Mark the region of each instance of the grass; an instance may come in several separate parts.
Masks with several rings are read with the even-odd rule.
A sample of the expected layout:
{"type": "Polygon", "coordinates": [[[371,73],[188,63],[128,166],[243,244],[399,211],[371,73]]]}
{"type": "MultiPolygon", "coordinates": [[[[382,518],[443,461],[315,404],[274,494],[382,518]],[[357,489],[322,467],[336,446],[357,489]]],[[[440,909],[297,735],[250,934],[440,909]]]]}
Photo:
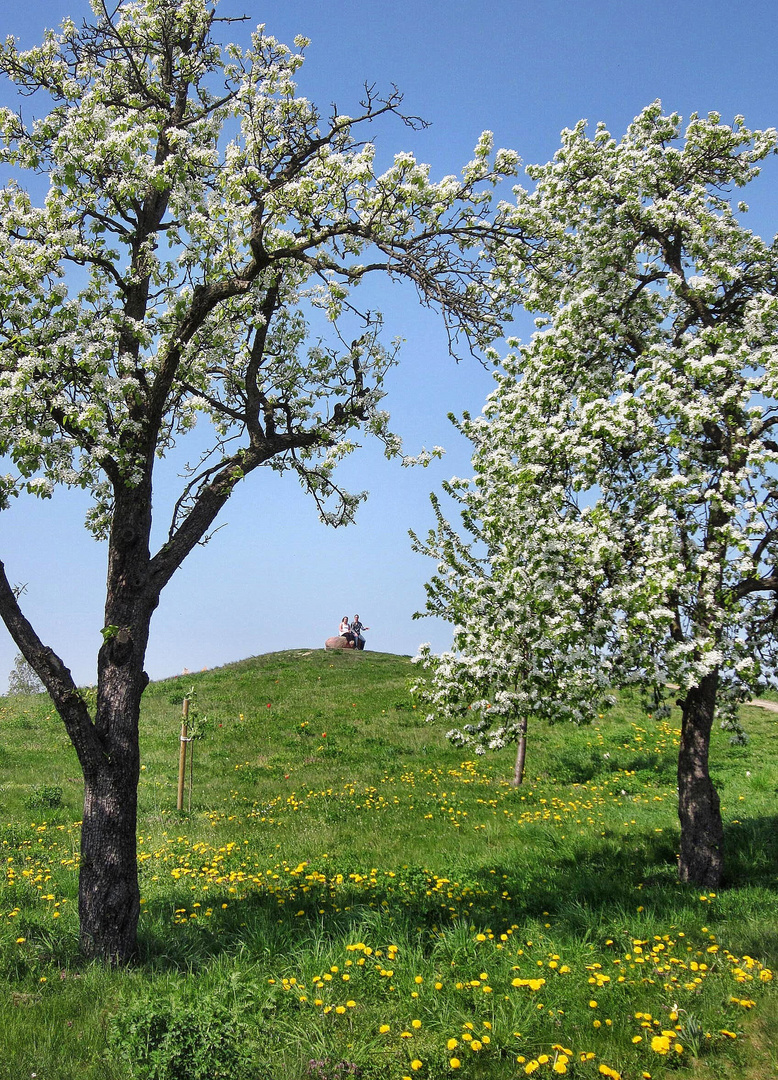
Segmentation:
{"type": "Polygon", "coordinates": [[[530,732],[527,782],[511,789],[512,751],[468,761],[412,708],[410,660],[390,655],[291,651],[153,684],[143,700],[139,843],[142,896],[141,962],[129,972],[113,972],[81,962],[77,949],[77,867],[81,782],[73,750],[44,697],[0,701],[0,776],[2,780],[0,907],[0,1080],[37,1076],[49,1080],[212,1080],[345,1080],[548,1077],[768,1077],[778,1073],[778,1016],[772,971],[778,962],[777,867],[778,718],[757,708],[744,710],[749,746],[732,748],[725,732],[714,732],[711,766],[721,794],[727,841],[727,883],[718,895],[680,885],[675,878],[677,717],[657,723],[627,696],[592,728],[536,725],[530,732]],[[194,760],[191,811],[175,811],[181,701],[193,698],[194,760]]]}

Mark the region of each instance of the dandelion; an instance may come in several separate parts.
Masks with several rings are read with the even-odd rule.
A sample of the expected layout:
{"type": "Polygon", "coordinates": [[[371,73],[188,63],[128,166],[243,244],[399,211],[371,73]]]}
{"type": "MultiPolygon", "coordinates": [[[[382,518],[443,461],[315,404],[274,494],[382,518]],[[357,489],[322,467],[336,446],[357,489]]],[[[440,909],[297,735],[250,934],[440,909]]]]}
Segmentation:
{"type": "Polygon", "coordinates": [[[460,1059],[456,1058],[457,1057],[452,1057],[449,1062],[450,1067],[453,1069],[458,1069],[461,1064],[460,1059]]]}
{"type": "Polygon", "coordinates": [[[420,1059],[416,1058],[411,1061],[410,1066],[412,1070],[417,1071],[423,1067],[423,1063],[420,1059]]]}

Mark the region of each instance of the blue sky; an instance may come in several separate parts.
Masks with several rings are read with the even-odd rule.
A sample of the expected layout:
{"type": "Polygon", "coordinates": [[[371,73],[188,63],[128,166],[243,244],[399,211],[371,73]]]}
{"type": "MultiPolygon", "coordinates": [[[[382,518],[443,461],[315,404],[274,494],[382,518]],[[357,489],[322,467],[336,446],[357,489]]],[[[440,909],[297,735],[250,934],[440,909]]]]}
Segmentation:
{"type": "MultiPolygon", "coordinates": [[[[466,163],[482,129],[492,129],[498,145],[515,148],[525,163],[549,160],[559,144],[559,132],[582,118],[604,122],[616,137],[645,105],[659,97],[668,111],[719,111],[725,121],[742,112],[752,128],[778,124],[778,100],[774,48],[778,33],[778,6],[771,0],[657,0],[651,4],[634,0],[444,0],[267,0],[220,0],[220,16],[250,15],[250,23],[222,27],[225,39],[244,37],[258,21],[283,42],[301,32],[312,40],[298,84],[323,109],[333,100],[345,112],[353,111],[365,81],[384,89],[394,82],[404,91],[407,110],[432,122],[427,130],[414,134],[401,125],[383,127],[378,143],[382,155],[410,148],[441,177],[466,163]]],[[[390,377],[387,405],[410,453],[425,445],[445,445],[447,456],[427,469],[403,470],[369,444],[343,468],[351,488],[372,492],[353,528],[326,530],[291,477],[253,476],[238,490],[222,516],[223,527],[207,546],[197,549],[167,589],[153,623],[147,666],[152,678],[213,666],[274,649],[321,646],[344,614],[358,612],[369,627],[368,648],[411,655],[423,639],[443,649],[451,637],[446,624],[410,618],[424,603],[423,585],[435,566],[410,550],[408,528],[423,534],[432,524],[428,496],[445,478],[469,473],[468,449],[447,420],[448,412],[479,411],[491,385],[489,375],[474,361],[453,364],[437,317],[417,309],[410,294],[388,291],[382,299],[389,334],[405,338],[400,365],[390,377]]],[[[105,551],[83,532],[84,495],[65,491],[50,502],[21,500],[0,517],[0,554],[12,582],[27,585],[23,607],[43,639],[57,651],[81,684],[93,681],[102,620],[105,551]]],[[[0,31],[29,46],[67,14],[78,20],[90,13],[85,0],[28,0],[3,6],[0,31]]],[[[750,227],[768,237],[777,230],[778,162],[771,161],[746,196],[751,206],[750,227]]],[[[17,650],[4,629],[0,628],[0,692],[17,650]]],[[[12,104],[8,86],[0,84],[0,103],[12,104]]]]}

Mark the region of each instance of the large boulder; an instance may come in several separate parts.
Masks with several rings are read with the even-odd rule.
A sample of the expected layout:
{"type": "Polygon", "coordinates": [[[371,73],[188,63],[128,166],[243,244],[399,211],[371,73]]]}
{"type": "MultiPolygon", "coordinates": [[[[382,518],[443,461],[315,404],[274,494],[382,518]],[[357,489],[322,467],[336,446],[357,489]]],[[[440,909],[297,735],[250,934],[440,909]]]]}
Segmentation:
{"type": "Polygon", "coordinates": [[[325,649],[337,650],[340,649],[353,649],[355,645],[344,636],[335,636],[327,639],[325,643],[325,649]]]}

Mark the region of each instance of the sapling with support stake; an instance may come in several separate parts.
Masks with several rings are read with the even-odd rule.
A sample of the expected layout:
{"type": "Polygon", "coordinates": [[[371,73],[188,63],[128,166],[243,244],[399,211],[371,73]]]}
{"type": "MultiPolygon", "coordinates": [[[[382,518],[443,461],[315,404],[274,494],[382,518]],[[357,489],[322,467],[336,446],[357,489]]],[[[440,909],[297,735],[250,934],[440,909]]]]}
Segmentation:
{"type": "MultiPolygon", "coordinates": [[[[182,711],[181,728],[179,740],[179,765],[177,799],[177,811],[183,810],[183,803],[186,771],[187,749],[190,739],[188,732],[189,698],[184,698],[182,705],[182,711]]],[[[190,805],[191,803],[191,782],[190,784],[190,805]]]]}
{"type": "Polygon", "coordinates": [[[180,737],[179,764],[177,799],[177,811],[183,811],[184,789],[188,787],[187,812],[191,812],[193,783],[193,769],[194,747],[195,741],[203,737],[208,720],[207,716],[201,717],[194,700],[195,692],[193,687],[187,696],[183,699],[180,737]],[[188,786],[187,783],[187,758],[188,760],[188,786]]]}

